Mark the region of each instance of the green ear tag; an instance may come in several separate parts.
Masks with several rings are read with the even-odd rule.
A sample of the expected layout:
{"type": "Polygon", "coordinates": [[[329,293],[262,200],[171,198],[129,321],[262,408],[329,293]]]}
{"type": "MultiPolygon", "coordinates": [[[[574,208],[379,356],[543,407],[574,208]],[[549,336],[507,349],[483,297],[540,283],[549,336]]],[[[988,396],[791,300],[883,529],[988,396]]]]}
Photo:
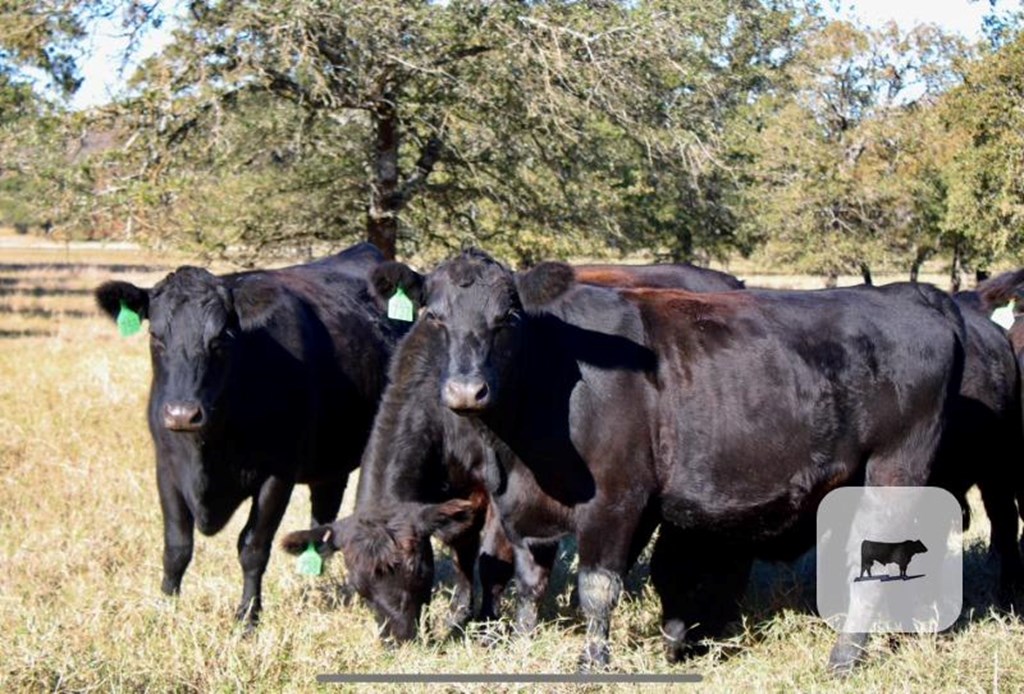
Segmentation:
{"type": "Polygon", "coordinates": [[[141,328],[141,320],[138,314],[127,306],[123,300],[120,303],[120,309],[116,321],[121,336],[126,337],[130,336],[138,332],[141,328]]]}
{"type": "Polygon", "coordinates": [[[412,322],[415,316],[415,308],[413,303],[410,298],[406,295],[402,288],[398,287],[395,293],[388,302],[388,312],[387,314],[390,319],[412,322]]]}
{"type": "Polygon", "coordinates": [[[323,567],[323,560],[317,552],[313,543],[309,543],[305,551],[298,557],[297,564],[297,572],[302,575],[313,576],[321,575],[323,567]]]}

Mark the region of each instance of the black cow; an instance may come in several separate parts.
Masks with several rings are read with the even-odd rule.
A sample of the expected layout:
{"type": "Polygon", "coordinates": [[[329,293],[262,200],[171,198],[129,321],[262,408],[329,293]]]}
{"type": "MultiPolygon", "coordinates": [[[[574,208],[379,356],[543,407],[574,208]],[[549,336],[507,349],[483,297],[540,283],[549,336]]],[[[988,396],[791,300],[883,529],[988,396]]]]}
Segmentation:
{"type": "Polygon", "coordinates": [[[387,362],[402,328],[386,318],[382,306],[369,292],[366,276],[382,259],[371,244],[361,244],[329,258],[291,268],[216,276],[197,267],[180,267],[149,290],[124,282],[106,282],[95,291],[99,306],[114,318],[124,305],[150,321],[150,343],[153,375],[148,406],[149,428],[155,445],[157,482],[164,522],[163,592],[176,595],[193,552],[193,528],[208,536],[221,530],[244,500],[252,499],[250,513],[237,545],[245,582],[237,617],[254,626],[261,608],[261,584],[275,533],[296,482],[310,485],[313,523],[326,523],[336,518],[349,472],[357,467],[386,381],[387,362]]]}
{"type": "MultiPolygon", "coordinates": [[[[456,627],[471,614],[474,559],[478,559],[482,598],[478,617],[485,620],[496,618],[498,600],[513,574],[518,578],[516,630],[529,633],[537,624],[538,604],[545,592],[558,548],[558,542],[512,543],[505,534],[492,505],[485,504],[484,480],[473,472],[488,468],[483,457],[493,455],[466,420],[435,412],[432,419],[442,425],[420,430],[418,439],[408,445],[439,453],[419,459],[392,456],[393,442],[406,428],[402,423],[409,418],[421,418],[423,405],[414,394],[439,389],[439,383],[425,384],[420,378],[437,380],[436,372],[417,373],[418,350],[406,350],[405,354],[417,355],[411,365],[395,359],[391,380],[394,385],[385,393],[374,433],[363,460],[356,513],[329,527],[291,533],[281,542],[286,551],[299,554],[312,541],[325,558],[341,549],[351,576],[376,575],[378,580],[358,580],[386,635],[408,639],[415,631],[419,615],[430,593],[394,590],[392,586],[427,586],[432,564],[422,557],[399,560],[401,542],[389,543],[393,557],[367,556],[368,545],[350,527],[394,524],[416,534],[417,540],[408,547],[425,543],[435,525],[444,523],[444,509],[459,511],[459,521],[445,530],[442,539],[452,547],[456,582],[450,619],[456,627]],[[439,506],[443,501],[462,497],[474,499],[468,507],[439,506]],[[366,570],[376,561],[388,570],[366,570]],[[407,592],[414,592],[421,600],[408,600],[407,592]],[[423,509],[411,501],[430,505],[423,509]],[[330,541],[321,539],[329,532],[330,541]]],[[[684,263],[656,265],[573,265],[574,280],[583,284],[614,287],[665,287],[704,291],[724,291],[744,288],[743,281],[725,273],[684,263]]],[[[391,297],[398,286],[415,286],[420,280],[396,264],[393,273],[376,273],[375,289],[382,300],[391,297]]],[[[373,551],[379,553],[382,547],[373,544],[373,551]]]]}
{"type": "Polygon", "coordinates": [[[927,552],[926,546],[919,540],[899,542],[895,543],[863,540],[861,544],[861,565],[859,578],[863,578],[866,572],[868,578],[872,577],[871,570],[872,564],[876,562],[884,566],[888,564],[898,564],[901,578],[906,579],[908,565],[915,555],[927,552]]]}
{"type": "Polygon", "coordinates": [[[977,309],[960,293],[954,297],[962,309],[968,336],[961,390],[954,406],[951,424],[932,483],[950,491],[959,501],[964,511],[965,528],[970,522],[965,492],[973,485],[978,485],[991,528],[990,547],[1000,559],[999,602],[1006,604],[1012,601],[1014,590],[1024,574],[1018,540],[1018,518],[1024,511],[1024,428],[1021,393],[1022,383],[1018,361],[1005,331],[977,309]]]}
{"type": "MultiPolygon", "coordinates": [[[[570,532],[578,537],[580,602],[588,622],[587,664],[606,662],[608,621],[621,589],[621,578],[661,521],[662,527],[652,560],[652,577],[663,602],[663,623],[670,655],[681,654],[692,602],[683,598],[694,584],[691,548],[708,546],[737,560],[717,589],[743,587],[751,556],[793,556],[813,542],[813,520],[818,501],[831,489],[844,484],[917,485],[928,483],[963,368],[963,321],[946,295],[924,284],[909,290],[826,290],[814,292],[735,292],[707,295],[668,290],[613,290],[576,284],[571,267],[547,262],[517,277],[485,254],[469,250],[424,278],[401,265],[387,264],[375,271],[375,285],[387,274],[425,308],[396,354],[395,387],[404,387],[405,407],[391,417],[392,435],[379,437],[384,455],[406,470],[415,470],[440,428],[468,425],[489,451],[475,475],[484,480],[510,538],[517,543],[550,542],[570,532]]],[[[845,667],[859,654],[859,635],[838,643],[832,662],[845,667]]]]}

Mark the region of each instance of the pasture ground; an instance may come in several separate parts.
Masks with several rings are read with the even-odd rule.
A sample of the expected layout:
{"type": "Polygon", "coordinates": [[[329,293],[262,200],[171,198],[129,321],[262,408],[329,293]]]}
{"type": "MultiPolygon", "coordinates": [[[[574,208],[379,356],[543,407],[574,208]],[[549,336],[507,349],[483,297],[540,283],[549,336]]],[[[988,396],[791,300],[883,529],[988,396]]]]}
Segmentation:
{"type": "MultiPolygon", "coordinates": [[[[443,641],[443,618],[449,591],[442,562],[439,588],[423,622],[433,637],[392,650],[378,644],[370,611],[344,601],[342,561],[331,562],[324,576],[314,580],[295,574],[293,559],[275,551],[265,579],[265,616],[256,634],[246,638],[230,619],[241,588],[234,546],[246,514],[239,512],[223,534],[199,539],[179,600],[160,594],[161,523],[144,409],[150,371],[145,334],[123,339],[95,308],[90,291],[103,280],[123,277],[147,286],[183,259],[108,247],[34,247],[3,236],[0,251],[0,635],[0,691],[310,691],[318,673],[572,672],[584,639],[570,589],[575,572],[570,551],[560,563],[542,627],[533,640],[497,635],[489,647],[478,632],[443,641]]],[[[613,670],[618,672],[695,673],[704,676],[693,691],[1024,691],[1024,623],[990,610],[993,569],[987,555],[988,526],[975,496],[975,519],[965,543],[965,611],[960,621],[943,635],[873,637],[869,664],[845,680],[830,679],[824,665],[834,634],[813,615],[812,559],[790,565],[758,565],[744,610],[746,617],[735,636],[713,644],[708,654],[672,668],[661,657],[657,598],[645,580],[644,562],[630,575],[629,590],[613,619],[613,670]]],[[[305,527],[309,515],[308,491],[297,489],[282,528],[305,527]]],[[[549,686],[545,691],[634,691],[635,686],[589,687],[549,686]]],[[[820,280],[766,276],[778,285],[810,287],[820,280]]],[[[481,686],[425,686],[432,691],[477,691],[481,686]]],[[[368,685],[359,691],[405,691],[409,687],[368,685]]],[[[529,691],[529,685],[506,685],[503,691],[529,691]]]]}

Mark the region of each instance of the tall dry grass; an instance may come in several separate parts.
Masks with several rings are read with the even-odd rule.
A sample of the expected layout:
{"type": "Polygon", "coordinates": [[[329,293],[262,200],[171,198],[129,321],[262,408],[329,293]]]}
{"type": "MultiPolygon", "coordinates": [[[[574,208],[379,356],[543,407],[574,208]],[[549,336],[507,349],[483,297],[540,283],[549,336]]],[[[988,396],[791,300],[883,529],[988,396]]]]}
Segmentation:
{"type": "MultiPolygon", "coordinates": [[[[89,289],[116,274],[146,284],[161,276],[161,269],[97,268],[79,264],[24,267],[0,249],[0,671],[0,691],[235,691],[306,691],[316,688],[315,675],[336,672],[572,672],[583,641],[571,595],[573,568],[569,552],[561,562],[546,610],[549,619],[532,640],[479,632],[446,640],[440,639],[448,590],[443,563],[439,588],[423,624],[430,637],[394,650],[379,645],[369,611],[343,600],[341,562],[332,562],[323,578],[298,577],[291,559],[275,552],[265,579],[265,616],[256,634],[247,638],[231,620],[241,583],[233,546],[245,516],[240,512],[220,536],[199,539],[178,600],[160,594],[161,521],[154,480],[152,452],[143,413],[150,372],[144,334],[124,339],[94,309],[89,289]]],[[[992,571],[984,547],[988,527],[980,514],[968,537],[967,611],[952,631],[937,636],[873,638],[870,663],[845,681],[832,680],[823,668],[834,635],[810,611],[814,593],[806,560],[794,566],[759,565],[745,604],[746,621],[736,635],[713,645],[709,653],[672,669],[661,658],[657,599],[645,579],[645,566],[635,569],[613,623],[613,666],[618,672],[694,672],[705,678],[699,689],[710,691],[1024,691],[1024,628],[1016,619],[988,612],[992,571]]],[[[294,494],[283,528],[304,527],[309,515],[308,492],[302,487],[294,494]]],[[[426,686],[435,691],[477,691],[481,686],[426,686]]],[[[358,691],[404,691],[408,687],[367,685],[358,691]]],[[[587,687],[560,685],[546,691],[577,691],[587,687]]],[[[527,685],[505,685],[506,691],[528,691],[527,685]]],[[[603,689],[633,691],[634,687],[622,685],[603,689]]]]}

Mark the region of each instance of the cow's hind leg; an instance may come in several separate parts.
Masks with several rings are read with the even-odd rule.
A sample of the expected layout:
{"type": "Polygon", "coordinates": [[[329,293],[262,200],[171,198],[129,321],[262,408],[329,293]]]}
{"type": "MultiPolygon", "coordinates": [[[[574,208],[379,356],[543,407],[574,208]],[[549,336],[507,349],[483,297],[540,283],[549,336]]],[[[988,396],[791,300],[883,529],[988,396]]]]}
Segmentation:
{"type": "MultiPolygon", "coordinates": [[[[941,420],[937,417],[928,421],[920,422],[915,432],[907,434],[902,445],[883,453],[876,453],[866,462],[864,486],[869,487],[887,486],[906,487],[917,487],[926,485],[932,475],[932,468],[941,438],[942,429],[941,420]]],[[[877,606],[877,597],[865,597],[859,594],[855,600],[852,594],[846,620],[829,656],[828,667],[835,674],[846,674],[864,660],[868,638],[868,634],[862,625],[869,624],[877,606]]],[[[849,552],[854,543],[874,534],[877,529],[872,524],[885,517],[884,510],[880,507],[875,509],[868,508],[855,519],[856,528],[851,528],[849,552]]]]}
{"type": "Polygon", "coordinates": [[[238,539],[239,561],[243,571],[243,595],[236,613],[236,618],[245,622],[250,629],[257,624],[262,605],[261,596],[262,580],[269,558],[273,537],[283,517],[293,486],[292,482],[270,477],[262,485],[253,499],[248,520],[238,539]]]}
{"type": "Polygon", "coordinates": [[[1000,607],[1007,608],[1011,605],[1015,591],[1024,575],[1018,537],[1018,516],[1012,486],[1005,484],[994,484],[988,480],[979,485],[985,509],[991,524],[990,544],[1000,563],[1000,575],[997,598],[1000,607]]]}
{"type": "Polygon", "coordinates": [[[739,603],[748,582],[752,559],[748,554],[733,549],[705,535],[686,532],[664,522],[660,527],[651,562],[651,578],[662,604],[662,628],[667,660],[676,662],[691,654],[698,639],[719,634],[728,624],[739,617],[739,603]]]}

